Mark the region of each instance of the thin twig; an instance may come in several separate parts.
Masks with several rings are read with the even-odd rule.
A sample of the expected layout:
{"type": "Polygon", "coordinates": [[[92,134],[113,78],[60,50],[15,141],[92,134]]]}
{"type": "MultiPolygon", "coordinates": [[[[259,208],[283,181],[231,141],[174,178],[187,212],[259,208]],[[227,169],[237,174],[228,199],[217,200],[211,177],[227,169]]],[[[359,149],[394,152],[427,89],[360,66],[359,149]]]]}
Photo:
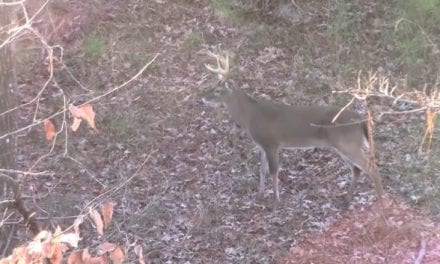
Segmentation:
{"type": "MultiPolygon", "coordinates": [[[[125,186],[133,179],[137,176],[143,167],[150,159],[154,153],[158,151],[159,150],[155,149],[150,152],[144,160],[139,166],[137,170],[127,179],[116,187],[108,190],[94,198],[84,206],[81,212],[79,213],[77,218],[79,217],[83,217],[93,208],[97,207],[97,204],[93,205],[96,201],[109,194],[110,193],[115,193],[123,187],[125,186]]],[[[74,227],[73,223],[72,225],[66,228],[63,232],[67,232],[68,231],[74,227]]]]}
{"type": "MultiPolygon", "coordinates": [[[[120,85],[110,90],[99,96],[93,98],[87,101],[83,104],[82,105],[89,103],[94,102],[102,98],[111,94],[124,87],[133,81],[145,71],[154,61],[158,56],[159,54],[158,52],[153,58],[153,59],[146,64],[139,72],[127,81],[120,85]]],[[[3,139],[13,134],[19,133],[26,130],[31,128],[42,124],[45,120],[54,118],[61,114],[62,114],[69,110],[67,108],[63,108],[63,109],[51,115],[41,119],[21,128],[12,131],[4,134],[0,136],[0,139],[3,139]]]]}
{"type": "Polygon", "coordinates": [[[414,262],[414,264],[421,264],[424,257],[426,253],[426,240],[424,239],[422,239],[420,243],[420,249],[418,253],[417,257],[414,262]]]}
{"type": "Polygon", "coordinates": [[[52,175],[55,173],[53,172],[45,171],[37,172],[33,172],[17,170],[9,169],[1,169],[0,167],[0,172],[3,173],[17,174],[30,175],[35,176],[48,175],[52,175]]]}
{"type": "Polygon", "coordinates": [[[331,123],[335,123],[335,122],[340,115],[341,115],[343,111],[347,108],[354,102],[355,98],[354,96],[350,101],[351,102],[349,102],[343,107],[341,109],[335,116],[332,120],[331,123]]]}

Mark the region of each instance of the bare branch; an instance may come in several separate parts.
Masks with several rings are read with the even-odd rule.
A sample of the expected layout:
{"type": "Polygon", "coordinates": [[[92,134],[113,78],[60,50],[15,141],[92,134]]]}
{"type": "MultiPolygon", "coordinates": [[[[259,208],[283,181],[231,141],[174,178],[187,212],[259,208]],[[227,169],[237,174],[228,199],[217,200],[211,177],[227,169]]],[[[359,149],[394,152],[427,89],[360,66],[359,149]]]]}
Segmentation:
{"type": "MultiPolygon", "coordinates": [[[[154,57],[139,70],[138,73],[122,84],[118,86],[113,88],[101,95],[93,98],[87,101],[83,104],[81,105],[94,102],[117,91],[126,86],[139,77],[156,59],[160,54],[161,53],[157,53],[154,57]]],[[[52,119],[56,117],[61,114],[64,114],[67,110],[68,112],[68,108],[64,107],[63,109],[51,115],[41,119],[42,120],[35,120],[30,124],[21,128],[15,130],[4,134],[0,136],[0,139],[2,139],[14,134],[22,132],[33,127],[41,125],[46,119],[52,119]]]]}

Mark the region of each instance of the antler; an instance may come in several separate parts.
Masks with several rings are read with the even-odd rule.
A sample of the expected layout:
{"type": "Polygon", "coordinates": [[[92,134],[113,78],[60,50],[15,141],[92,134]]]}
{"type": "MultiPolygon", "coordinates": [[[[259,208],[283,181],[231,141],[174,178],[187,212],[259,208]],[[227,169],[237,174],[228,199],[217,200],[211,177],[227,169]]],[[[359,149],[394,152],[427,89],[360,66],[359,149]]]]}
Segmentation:
{"type": "Polygon", "coordinates": [[[205,67],[210,71],[216,73],[220,76],[221,76],[221,79],[225,78],[229,73],[229,58],[226,54],[226,56],[219,55],[221,54],[216,54],[210,51],[207,51],[207,55],[216,59],[217,63],[217,68],[213,68],[211,65],[207,64],[205,64],[205,67]]]}

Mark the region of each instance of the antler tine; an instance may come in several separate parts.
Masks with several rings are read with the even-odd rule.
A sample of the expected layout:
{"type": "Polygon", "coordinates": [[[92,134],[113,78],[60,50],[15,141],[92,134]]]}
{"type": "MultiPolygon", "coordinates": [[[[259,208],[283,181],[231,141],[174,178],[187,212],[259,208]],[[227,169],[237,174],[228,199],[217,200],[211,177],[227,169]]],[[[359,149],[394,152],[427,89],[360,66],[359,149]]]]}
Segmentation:
{"type": "Polygon", "coordinates": [[[205,66],[208,70],[221,75],[224,77],[225,76],[229,73],[229,60],[228,56],[224,57],[218,54],[216,54],[208,50],[207,53],[207,55],[216,59],[217,63],[217,67],[216,69],[211,66],[212,65],[206,64],[205,65],[205,66]]]}

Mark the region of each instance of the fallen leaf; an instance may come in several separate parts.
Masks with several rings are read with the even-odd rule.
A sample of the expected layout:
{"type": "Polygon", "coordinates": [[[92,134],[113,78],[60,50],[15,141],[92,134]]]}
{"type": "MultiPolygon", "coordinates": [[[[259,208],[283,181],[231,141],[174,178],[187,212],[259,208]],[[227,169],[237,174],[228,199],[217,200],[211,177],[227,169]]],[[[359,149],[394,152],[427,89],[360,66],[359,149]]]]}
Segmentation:
{"type": "Polygon", "coordinates": [[[108,242],[104,242],[99,245],[99,255],[106,254],[104,253],[110,252],[116,249],[117,247],[117,245],[113,243],[108,242]]]}
{"type": "Polygon", "coordinates": [[[108,262],[106,257],[104,256],[100,256],[98,257],[94,257],[90,258],[83,262],[86,264],[107,264],[107,262],[108,262]]]}
{"type": "Polygon", "coordinates": [[[47,241],[42,243],[41,244],[41,249],[42,247],[41,254],[44,258],[51,258],[53,255],[55,251],[55,244],[52,244],[51,241],[47,241]]]}
{"type": "Polygon", "coordinates": [[[112,218],[113,212],[113,203],[111,202],[107,202],[103,204],[101,208],[101,212],[103,217],[104,224],[104,228],[107,228],[112,218]]]}
{"type": "Polygon", "coordinates": [[[103,222],[100,214],[95,210],[91,210],[89,214],[91,218],[95,224],[97,232],[101,235],[103,235],[103,222]]]}
{"type": "Polygon", "coordinates": [[[47,140],[50,141],[55,137],[56,133],[55,125],[48,119],[46,120],[44,120],[43,124],[46,137],[47,140]]]}
{"type": "Polygon", "coordinates": [[[69,245],[70,246],[75,248],[78,247],[78,243],[81,239],[78,234],[74,233],[65,233],[67,234],[62,234],[58,237],[58,241],[61,243],[64,243],[69,245]]]}
{"type": "Polygon", "coordinates": [[[83,264],[82,256],[82,252],[80,251],[75,251],[70,254],[67,260],[67,263],[70,264],[83,264]]]}
{"type": "MultiPolygon", "coordinates": [[[[91,104],[86,104],[79,107],[78,107],[71,104],[69,106],[69,110],[74,117],[74,118],[81,119],[85,120],[91,128],[98,132],[97,128],[96,130],[95,122],[94,117],[95,119],[95,113],[91,104]]],[[[75,123],[80,123],[80,122],[74,120],[75,125],[79,126],[80,125],[75,123]]]]}
{"type": "Polygon", "coordinates": [[[107,263],[107,259],[103,256],[99,257],[91,257],[91,256],[88,251],[88,248],[87,248],[83,250],[82,256],[82,260],[84,264],[105,264],[107,263]]]}
{"type": "Polygon", "coordinates": [[[72,131],[77,131],[80,125],[82,120],[78,118],[74,117],[71,127],[72,131]]]}
{"type": "Polygon", "coordinates": [[[58,264],[62,263],[63,257],[62,251],[58,244],[54,244],[53,247],[54,252],[50,258],[51,263],[54,264],[58,264]]]}
{"type": "Polygon", "coordinates": [[[145,264],[143,253],[143,251],[142,246],[138,245],[137,244],[134,248],[134,252],[138,258],[138,262],[141,264],[145,264]]]}
{"type": "Polygon", "coordinates": [[[13,250],[12,258],[10,262],[11,263],[30,263],[30,261],[31,257],[27,248],[26,245],[24,245],[19,247],[18,247],[13,250]]]}
{"type": "Polygon", "coordinates": [[[86,261],[86,260],[91,258],[91,255],[89,254],[88,247],[83,250],[81,255],[83,262],[86,261]]]}
{"type": "Polygon", "coordinates": [[[114,264],[121,264],[125,258],[125,256],[121,248],[119,247],[118,247],[110,253],[110,258],[114,264]]]}

